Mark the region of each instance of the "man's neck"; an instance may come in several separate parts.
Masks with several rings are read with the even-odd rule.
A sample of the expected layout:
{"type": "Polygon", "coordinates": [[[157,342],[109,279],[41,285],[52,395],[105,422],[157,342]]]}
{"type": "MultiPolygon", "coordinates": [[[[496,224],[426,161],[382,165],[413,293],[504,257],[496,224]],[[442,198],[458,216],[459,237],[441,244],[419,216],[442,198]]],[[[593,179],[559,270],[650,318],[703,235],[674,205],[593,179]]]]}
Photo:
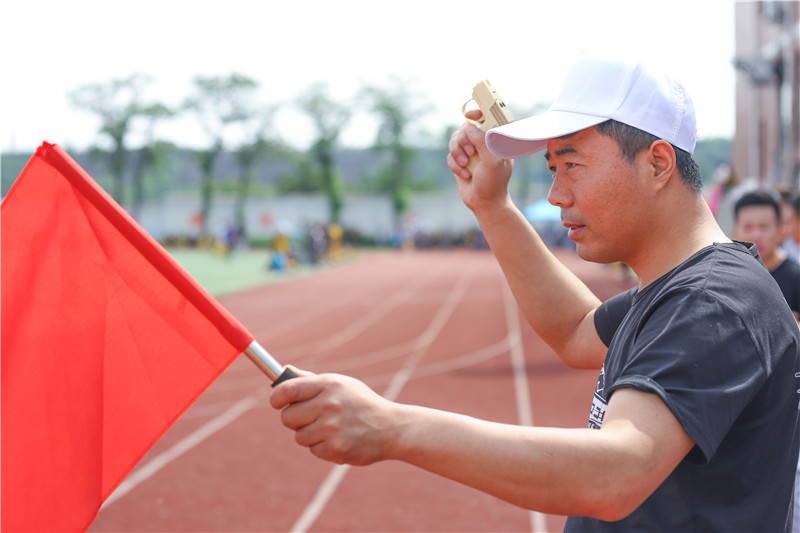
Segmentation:
{"type": "Polygon", "coordinates": [[[692,203],[679,211],[674,211],[669,220],[662,224],[663,232],[650,245],[637,256],[637,261],[628,264],[638,276],[640,290],[675,268],[702,249],[715,243],[731,242],[730,238],[722,231],[704,200],[698,195],[692,203]]]}

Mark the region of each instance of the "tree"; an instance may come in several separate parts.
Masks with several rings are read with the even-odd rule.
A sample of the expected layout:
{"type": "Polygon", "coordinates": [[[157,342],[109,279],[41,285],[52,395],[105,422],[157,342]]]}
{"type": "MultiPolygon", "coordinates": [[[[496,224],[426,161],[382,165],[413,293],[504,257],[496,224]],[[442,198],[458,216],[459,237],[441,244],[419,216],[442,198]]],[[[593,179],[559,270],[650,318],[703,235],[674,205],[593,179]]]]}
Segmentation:
{"type": "Polygon", "coordinates": [[[319,178],[319,174],[314,166],[307,156],[300,156],[295,153],[291,158],[296,167],[292,172],[281,175],[278,179],[276,185],[278,194],[289,193],[307,193],[318,192],[321,188],[319,178]]]}
{"type": "Polygon", "coordinates": [[[195,114],[201,127],[209,140],[209,146],[197,152],[202,175],[201,192],[201,235],[208,236],[208,219],[211,209],[213,194],[213,182],[215,167],[218,159],[229,142],[229,127],[235,123],[247,120],[249,111],[253,108],[253,96],[259,85],[255,80],[241,74],[233,73],[226,76],[196,76],[193,81],[195,93],[184,102],[184,108],[195,114]]]}
{"type": "Polygon", "coordinates": [[[731,143],[730,139],[720,138],[704,138],[697,141],[696,147],[693,153],[693,157],[700,168],[704,183],[709,184],[713,181],[714,171],[721,165],[731,165],[731,143]]]}
{"type": "Polygon", "coordinates": [[[372,112],[377,117],[379,124],[374,148],[379,151],[387,151],[390,155],[390,164],[379,174],[383,176],[381,186],[391,197],[396,228],[401,229],[403,215],[410,205],[411,198],[410,185],[410,167],[416,152],[410,143],[410,125],[425,111],[419,101],[419,96],[412,93],[407,87],[409,83],[393,78],[386,88],[371,86],[366,87],[363,92],[372,112]]]}
{"type": "Polygon", "coordinates": [[[153,81],[150,77],[138,74],[134,74],[126,78],[110,80],[110,82],[84,85],[69,93],[68,98],[75,107],[96,114],[100,120],[100,134],[110,140],[109,161],[113,183],[111,194],[121,205],[124,200],[124,179],[128,156],[127,137],[131,130],[132,121],[148,106],[142,103],[143,90],[153,81]]]}
{"type": "Polygon", "coordinates": [[[343,188],[340,179],[335,170],[335,154],[340,133],[350,118],[351,114],[348,108],[332,100],[328,94],[329,90],[327,84],[319,81],[297,99],[300,108],[312,121],[316,129],[316,138],[310,149],[311,157],[315,164],[323,190],[327,196],[329,208],[329,221],[338,224],[343,204],[343,188]]]}
{"type": "Polygon", "coordinates": [[[244,133],[243,141],[233,152],[239,168],[239,172],[234,210],[235,227],[243,233],[247,233],[245,217],[245,203],[249,195],[255,173],[256,164],[273,154],[277,155],[286,151],[282,142],[269,136],[269,130],[275,122],[271,119],[275,113],[275,109],[268,109],[261,111],[254,111],[250,113],[248,119],[242,121],[241,126],[244,133]]]}
{"type": "MultiPolygon", "coordinates": [[[[548,190],[552,180],[552,176],[543,160],[537,157],[524,157],[514,161],[514,178],[510,184],[510,192],[513,200],[522,208],[539,199],[542,190],[548,190]],[[538,185],[532,192],[531,185],[538,185]]],[[[546,111],[550,105],[540,102],[527,106],[515,106],[511,111],[516,120],[535,115],[546,111]]]]}
{"type": "Polygon", "coordinates": [[[144,124],[142,135],[142,145],[132,165],[133,197],[131,208],[131,213],[134,218],[138,218],[144,201],[144,177],[149,169],[158,168],[161,162],[171,150],[172,145],[165,142],[158,141],[155,134],[156,125],[163,120],[173,116],[174,112],[162,104],[155,103],[141,108],[138,114],[144,124]]]}

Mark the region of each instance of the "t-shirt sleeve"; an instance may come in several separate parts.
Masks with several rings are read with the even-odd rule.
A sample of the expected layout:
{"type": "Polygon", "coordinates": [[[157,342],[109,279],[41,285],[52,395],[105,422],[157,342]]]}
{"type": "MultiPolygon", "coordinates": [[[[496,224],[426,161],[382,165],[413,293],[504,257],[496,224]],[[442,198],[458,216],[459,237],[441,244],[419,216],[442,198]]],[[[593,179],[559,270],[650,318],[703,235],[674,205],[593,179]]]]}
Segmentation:
{"type": "Polygon", "coordinates": [[[635,349],[618,378],[606,384],[609,398],[614,389],[631,388],[656,394],[664,401],[705,456],[696,460],[704,464],[710,459],[736,419],[762,386],[767,377],[764,362],[739,314],[733,311],[723,302],[697,290],[675,292],[652,309],[652,313],[637,335],[635,349]]]}
{"type": "Polygon", "coordinates": [[[610,344],[614,334],[627,313],[630,309],[634,295],[637,289],[634,288],[614,296],[600,305],[595,312],[594,320],[596,331],[607,348],[610,344]]]}

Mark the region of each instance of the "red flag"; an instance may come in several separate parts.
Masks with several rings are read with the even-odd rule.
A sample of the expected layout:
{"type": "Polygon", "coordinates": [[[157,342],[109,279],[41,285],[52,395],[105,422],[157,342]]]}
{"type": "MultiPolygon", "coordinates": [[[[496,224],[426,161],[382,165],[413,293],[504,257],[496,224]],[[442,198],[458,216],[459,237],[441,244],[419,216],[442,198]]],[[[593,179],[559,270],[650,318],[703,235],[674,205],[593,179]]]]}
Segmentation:
{"type": "Polygon", "coordinates": [[[45,143],[37,150],[2,203],[1,233],[2,327],[0,344],[2,524],[3,531],[74,531],[87,529],[103,502],[137,462],[174,421],[254,339],[247,330],[200,286],[58,146],[45,143]]]}

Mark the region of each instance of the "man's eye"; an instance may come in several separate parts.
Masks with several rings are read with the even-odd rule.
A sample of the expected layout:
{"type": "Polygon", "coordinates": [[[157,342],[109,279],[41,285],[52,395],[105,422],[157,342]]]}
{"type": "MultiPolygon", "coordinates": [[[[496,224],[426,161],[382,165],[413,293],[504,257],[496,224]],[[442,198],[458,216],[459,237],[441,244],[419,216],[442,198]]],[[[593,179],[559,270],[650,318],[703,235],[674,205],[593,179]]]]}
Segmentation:
{"type": "MultiPolygon", "coordinates": [[[[576,167],[580,165],[575,163],[565,162],[566,163],[561,163],[562,170],[568,170],[576,167]]],[[[556,174],[558,170],[558,165],[552,165],[547,168],[552,172],[550,173],[556,174]]]]}

